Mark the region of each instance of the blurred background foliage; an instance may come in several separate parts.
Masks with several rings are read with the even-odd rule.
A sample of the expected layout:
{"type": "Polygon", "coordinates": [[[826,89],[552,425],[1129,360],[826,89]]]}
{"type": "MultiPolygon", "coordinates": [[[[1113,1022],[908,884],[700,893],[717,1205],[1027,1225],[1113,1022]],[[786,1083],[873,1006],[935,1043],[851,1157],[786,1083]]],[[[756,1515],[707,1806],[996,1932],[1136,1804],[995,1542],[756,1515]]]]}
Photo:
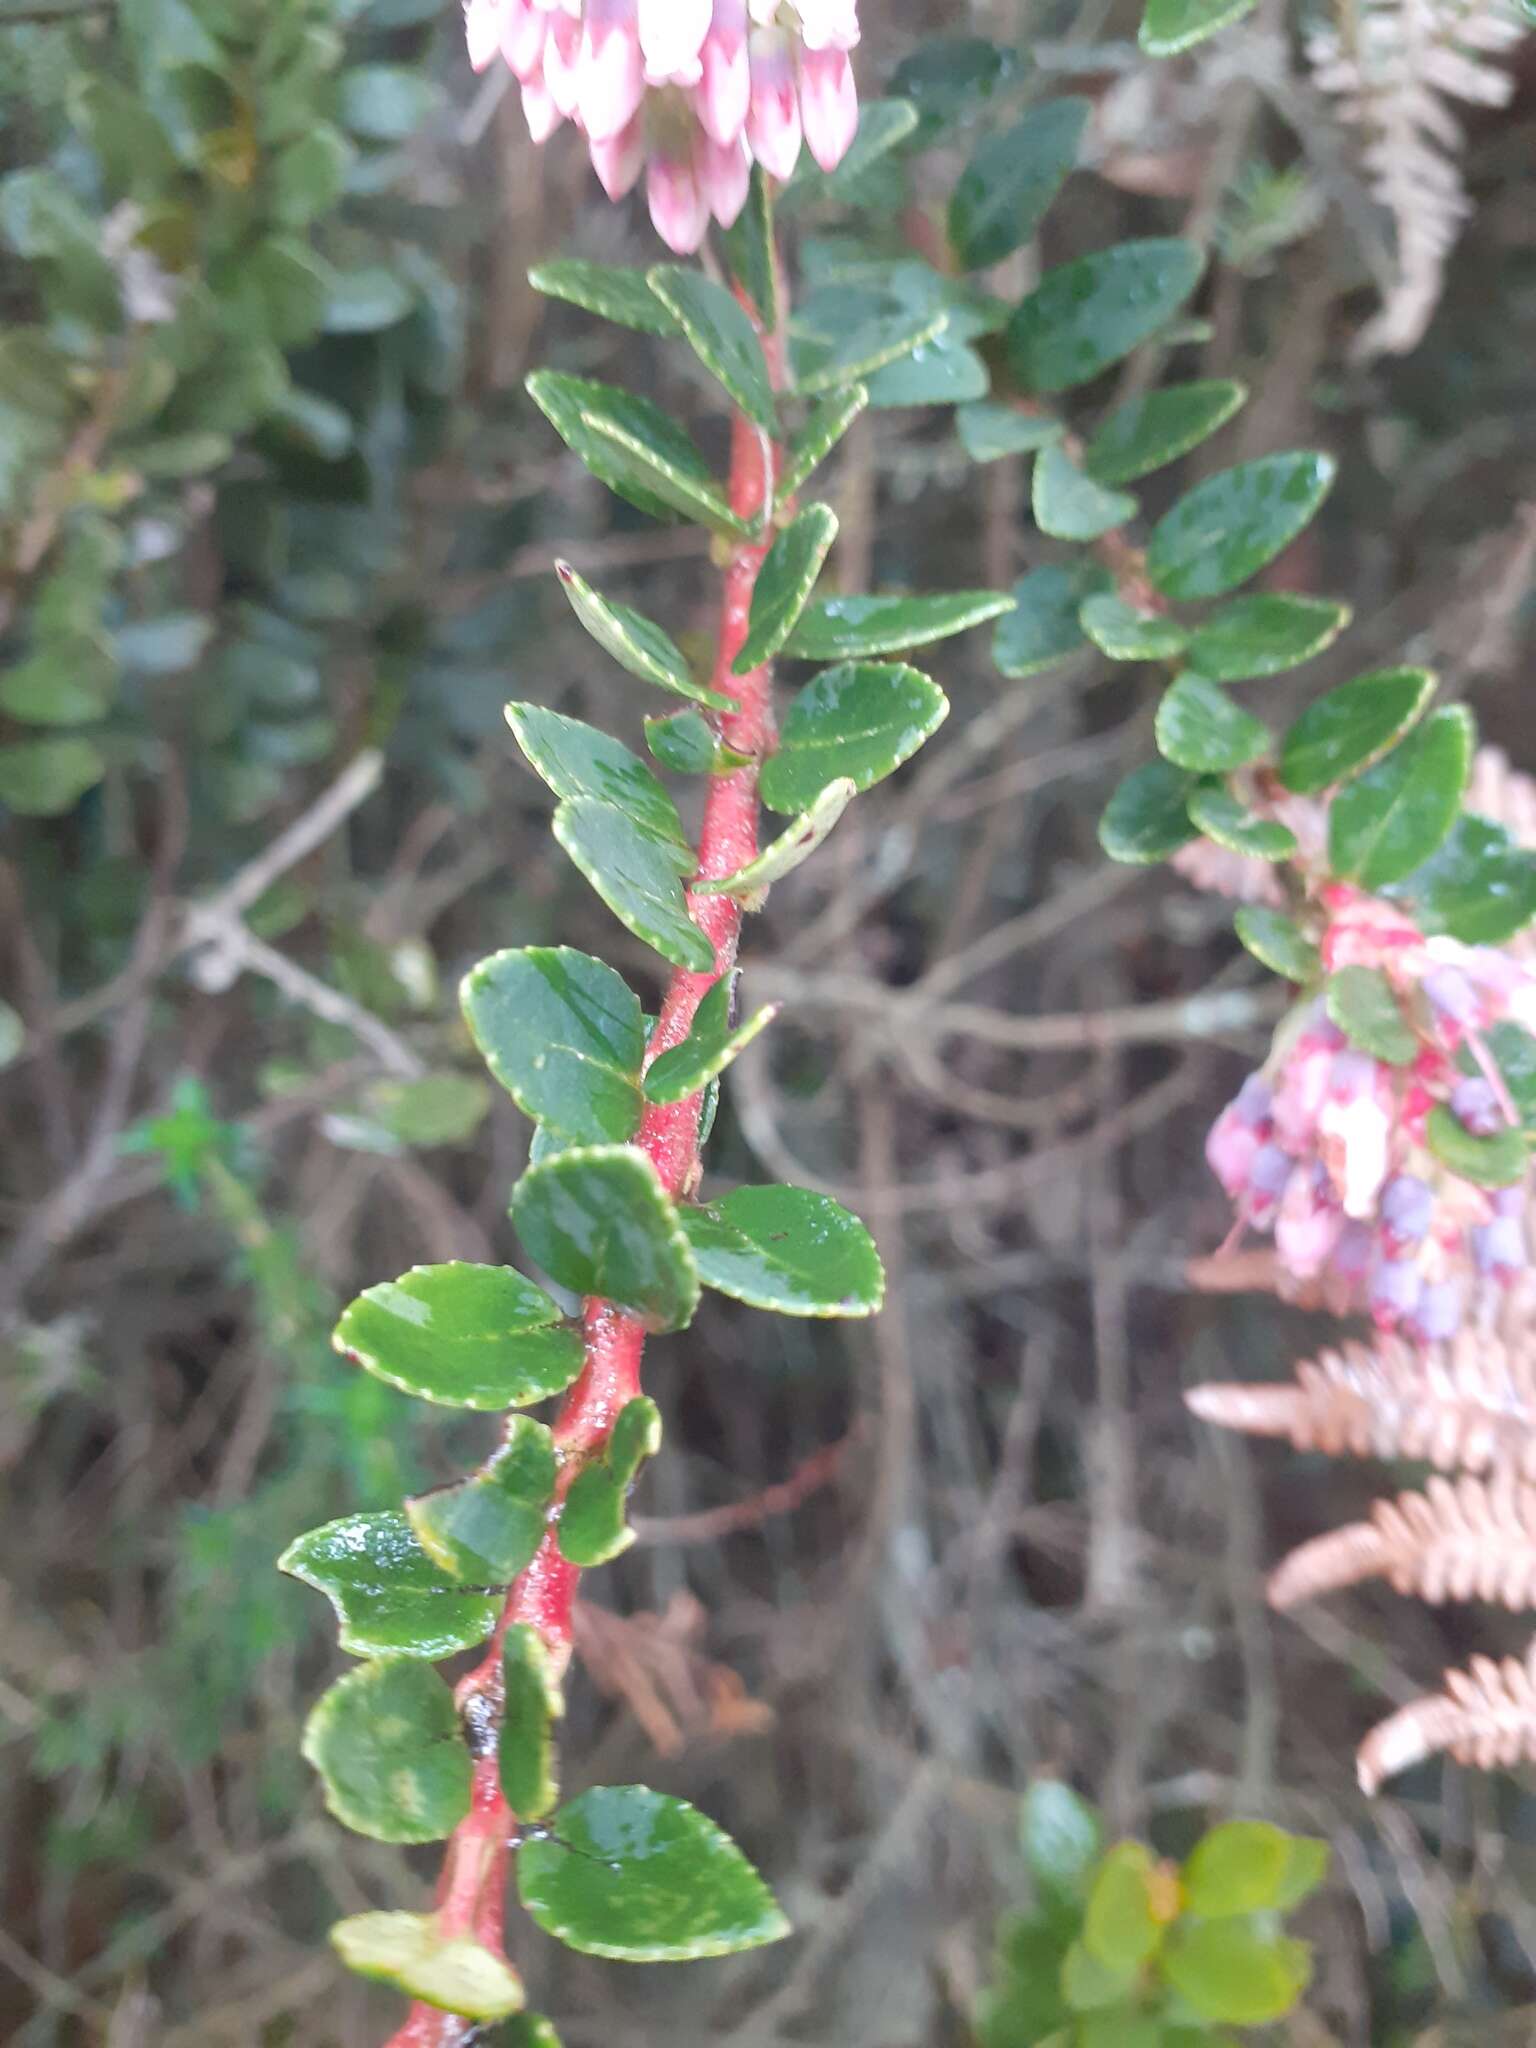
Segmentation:
{"type": "MultiPolygon", "coordinates": [[[[561,938],[650,973],[562,863],[500,721],[507,696],[535,697],[638,734],[640,703],[593,655],[546,572],[556,552],[685,633],[710,631],[711,576],[697,536],[647,528],[565,458],[519,389],[538,360],[643,386],[692,419],[713,404],[685,363],[534,297],[525,270],[550,252],[652,261],[644,215],[602,206],[570,136],[536,154],[498,80],[470,80],[448,0],[0,0],[0,1223],[0,1445],[8,1566],[0,1618],[1,2027],[23,2048],[366,2042],[388,2005],[337,1972],[320,1938],[335,1912],[417,1902],[431,1871],[331,1828],[297,1754],[301,1716],[333,1660],[324,1608],[270,1567],[294,1530],[447,1477],[476,1456],[484,1426],[444,1423],[332,1358],[328,1329],[352,1292],[420,1260],[499,1257],[525,1129],[479,1082],[453,996],[458,974],[495,945],[561,938]]],[[[1100,859],[1092,831],[1105,792],[1149,747],[1151,692],[1086,652],[1043,676],[1003,683],[980,635],[941,651],[956,717],[921,766],[862,809],[751,931],[748,993],[789,1003],[728,1094],[713,1170],[827,1187],[877,1226],[897,1285],[879,1324],[851,1335],[710,1306],[649,1368],[670,1436],[641,1497],[643,1539],[584,1607],[571,1776],[650,1779],[708,1806],[762,1864],[805,1933],[767,1958],[636,1978],[538,1948],[531,1992],[571,2041],[929,2044],[972,2040],[998,1912],[1026,1894],[1017,1799],[1041,1770],[1076,1779],[1121,1831],[1176,1857],[1225,1812],[1261,1813],[1335,1843],[1329,1887],[1297,1916],[1318,1962],[1306,2007],[1273,2035],[1296,2044],[1529,2040],[1536,1992],[1536,1807],[1521,1782],[1426,1770],[1369,1808],[1353,1792],[1351,1748],[1383,1702],[1413,1695],[1473,1632],[1373,1593],[1276,1625],[1261,1610],[1261,1559],[1364,1499],[1369,1478],[1214,1441],[1185,1419],[1179,1388],[1232,1362],[1278,1373],[1308,1341],[1301,1316],[1188,1291],[1184,1266],[1226,1227],[1199,1153],[1204,1126],[1263,1042],[1263,995],[1216,1038],[1183,999],[1257,985],[1220,905],[1100,859]]],[[[1526,766],[1536,558],[1536,60],[1519,45],[1510,102],[1472,119],[1464,168],[1475,203],[1426,338],[1405,358],[1357,359],[1391,246],[1348,135],[1300,72],[1296,22],[1277,4],[1176,64],[1149,63],[1121,4],[867,7],[862,85],[915,100],[918,147],[829,192],[811,180],[793,216],[793,258],[807,288],[834,273],[849,201],[878,249],[943,259],[944,205],[979,133],[1046,89],[1093,100],[1086,160],[1044,231],[1047,264],[1135,233],[1185,232],[1215,252],[1196,318],[1130,366],[1247,380],[1250,408],[1174,481],[1278,446],[1327,445],[1345,468],[1326,518],[1276,568],[1284,587],[1351,596],[1359,625],[1292,693],[1383,661],[1428,660],[1526,766]]],[[[1052,552],[1029,527],[1020,462],[968,465],[946,412],[895,393],[851,432],[836,469],[843,588],[1008,584],[1052,552]]]]}

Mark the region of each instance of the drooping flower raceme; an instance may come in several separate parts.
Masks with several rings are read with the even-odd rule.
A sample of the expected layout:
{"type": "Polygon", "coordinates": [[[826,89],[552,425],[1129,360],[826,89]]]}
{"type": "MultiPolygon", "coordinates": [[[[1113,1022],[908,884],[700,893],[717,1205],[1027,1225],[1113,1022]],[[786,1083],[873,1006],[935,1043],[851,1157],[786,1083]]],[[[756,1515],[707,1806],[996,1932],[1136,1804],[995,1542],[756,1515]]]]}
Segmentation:
{"type": "Polygon", "coordinates": [[[745,203],[753,160],[779,180],[790,176],[803,142],[822,169],[832,169],[847,151],[857,127],[857,99],[849,52],[858,41],[857,0],[581,0],[464,0],[469,53],[476,70],[503,59],[518,77],[530,133],[541,143],[567,118],[585,133],[593,166],[611,199],[627,194],[645,171],[651,216],[663,240],[677,253],[692,253],[702,241],[711,217],[730,226],[745,203]]]}
{"type": "Polygon", "coordinates": [[[1517,1105],[1493,1052],[1500,1032],[1514,1029],[1523,1044],[1536,1029],[1536,977],[1504,952],[1423,934],[1394,907],[1344,886],[1326,890],[1322,961],[1338,996],[1304,1003],[1281,1025],[1270,1057],[1217,1119],[1207,1142],[1207,1160],[1238,1209],[1239,1224],[1274,1236],[1282,1286],[1291,1293],[1319,1292],[1338,1310],[1367,1309],[1379,1325],[1425,1343],[1442,1340],[1527,1267],[1526,1207],[1527,1157],[1517,1105]],[[1356,1026],[1353,1041],[1334,1019],[1356,1026]]]}

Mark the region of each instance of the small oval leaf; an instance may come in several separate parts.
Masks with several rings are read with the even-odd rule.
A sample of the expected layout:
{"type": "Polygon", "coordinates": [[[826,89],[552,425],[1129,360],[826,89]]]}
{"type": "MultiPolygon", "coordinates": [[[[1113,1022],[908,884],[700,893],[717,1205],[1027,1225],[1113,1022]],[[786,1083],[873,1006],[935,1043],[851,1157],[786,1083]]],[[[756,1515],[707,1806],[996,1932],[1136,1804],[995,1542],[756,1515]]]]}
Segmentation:
{"type": "Polygon", "coordinates": [[[926,675],[898,663],[846,663],[822,672],[795,698],[781,731],[779,749],[764,765],[760,785],[763,803],[784,814],[809,810],[830,782],[846,778],[861,792],[892,773],[928,739],[949,713],[948,699],[926,675]]]}
{"type": "Polygon", "coordinates": [[[514,1189],[510,1212],[527,1251],[557,1282],[579,1295],[601,1297],[637,1311],[656,1330],[685,1328],[697,1306],[700,1282],[688,1239],[648,1157],[634,1147],[610,1146],[568,1149],[528,1171],[514,1189]]]}
{"type": "Polygon", "coordinates": [[[1345,683],[1311,704],[1287,731],[1281,745],[1279,772],[1284,786],[1300,794],[1314,794],[1375,761],[1419,719],[1433,693],[1436,679],[1424,669],[1401,668],[1371,672],[1345,683]]]}
{"type": "Polygon", "coordinates": [[[1311,451],[1291,451],[1258,458],[1206,478],[1178,501],[1154,528],[1147,549],[1147,572],[1160,590],[1178,602],[1220,597],[1246,580],[1285,549],[1311,521],[1333,485],[1337,467],[1331,457],[1311,451]]]}
{"type": "Polygon", "coordinates": [[[445,1406],[493,1412],[530,1405],[563,1391],[579,1374],[583,1354],[579,1332],[548,1327],[560,1319],[560,1308],[541,1290],[514,1269],[454,1263],[413,1268],[397,1281],[369,1288],[346,1309],[333,1334],[334,1347],[379,1378],[413,1396],[445,1406]]]}
{"type": "Polygon", "coordinates": [[[683,1207],[680,1216],[705,1284],[746,1304],[786,1315],[814,1317],[857,1317],[875,1313],[884,1297],[884,1273],[875,1245],[863,1223],[830,1198],[804,1189],[778,1186],[744,1187],[704,1207],[683,1207]]]}
{"type": "Polygon", "coordinates": [[[404,1658],[368,1661],[334,1683],[307,1717],[302,1753],[323,1780],[328,1810],[345,1826],[372,1839],[396,1843],[423,1843],[446,1838],[470,1809],[472,1767],[451,1689],[427,1664],[404,1658]]]}

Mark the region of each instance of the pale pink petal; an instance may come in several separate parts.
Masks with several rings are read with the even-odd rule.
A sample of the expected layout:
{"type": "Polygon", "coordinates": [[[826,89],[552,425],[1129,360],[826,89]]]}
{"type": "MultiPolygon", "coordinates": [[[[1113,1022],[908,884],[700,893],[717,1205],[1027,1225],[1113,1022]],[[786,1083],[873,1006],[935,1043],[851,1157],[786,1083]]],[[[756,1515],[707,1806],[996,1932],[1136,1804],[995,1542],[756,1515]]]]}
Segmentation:
{"type": "Polygon", "coordinates": [[[478,73],[485,70],[500,52],[500,0],[465,0],[464,19],[466,40],[471,68],[478,73]]]}
{"type": "Polygon", "coordinates": [[[638,116],[616,135],[602,139],[590,138],[589,151],[593,167],[609,198],[616,202],[634,188],[645,162],[645,140],[642,120],[638,116]]]}
{"type": "Polygon", "coordinates": [[[712,0],[638,0],[639,34],[647,76],[655,82],[673,81],[690,84],[698,79],[701,48],[710,26],[713,9],[712,0]]]}
{"type": "Polygon", "coordinates": [[[535,78],[523,83],[521,89],[522,108],[532,140],[541,145],[559,126],[564,118],[553,97],[539,78],[535,78]]]}
{"type": "Polygon", "coordinates": [[[663,241],[677,254],[694,254],[703,241],[709,218],[709,203],[692,159],[653,155],[648,169],[647,194],[652,220],[663,241]]]}
{"type": "Polygon", "coordinates": [[[805,47],[811,51],[830,49],[849,50],[858,44],[860,32],[857,16],[857,0],[798,0],[797,8],[805,47]]]}
{"type": "Polygon", "coordinates": [[[581,24],[578,20],[562,13],[552,18],[544,53],[543,73],[545,86],[562,116],[568,118],[576,113],[579,101],[579,60],[582,43],[581,24]]]}
{"type": "Polygon", "coordinates": [[[722,227],[730,227],[741,213],[750,189],[751,161],[743,138],[722,146],[706,136],[702,141],[696,153],[700,175],[710,211],[722,227]]]}
{"type": "Polygon", "coordinates": [[[500,38],[503,57],[518,79],[526,85],[535,78],[541,66],[547,33],[547,16],[529,0],[502,0],[500,38]]]}
{"type": "Polygon", "coordinates": [[[714,142],[722,146],[736,143],[744,130],[750,105],[751,80],[745,0],[714,0],[712,27],[701,52],[701,79],[694,99],[702,126],[714,142]]]}
{"type": "Polygon", "coordinates": [[[750,46],[752,96],[747,131],[752,153],[770,175],[783,180],[791,176],[800,151],[801,120],[792,55],[788,40],[779,30],[755,31],[750,46]]]}
{"type": "Polygon", "coordinates": [[[858,101],[851,63],[845,52],[835,49],[806,52],[801,63],[800,106],[806,143],[819,166],[826,172],[836,168],[855,137],[858,124],[858,101]]]}
{"type": "Polygon", "coordinates": [[[630,123],[640,106],[645,89],[637,22],[636,0],[588,0],[578,66],[578,99],[583,126],[591,139],[605,140],[616,135],[630,123]]]}

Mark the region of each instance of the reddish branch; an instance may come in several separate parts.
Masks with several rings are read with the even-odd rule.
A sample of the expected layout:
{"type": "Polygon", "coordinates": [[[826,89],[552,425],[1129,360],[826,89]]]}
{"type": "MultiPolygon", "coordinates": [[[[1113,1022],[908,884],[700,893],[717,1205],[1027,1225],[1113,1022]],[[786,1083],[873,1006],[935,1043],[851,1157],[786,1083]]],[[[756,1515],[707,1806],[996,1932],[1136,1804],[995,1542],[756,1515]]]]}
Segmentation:
{"type": "MultiPolygon", "coordinates": [[[[719,737],[753,764],[709,782],[700,836],[697,879],[720,879],[748,863],[758,852],[758,764],[771,748],[774,736],[770,672],[766,667],[739,678],[731,665],[745,641],[753,593],[768,544],[733,543],[724,574],[713,687],[738,701],[738,712],[719,715],[719,737]]],[[[501,1796],[494,1740],[476,1763],[472,1809],[450,1840],[438,1892],[438,1918],[444,1935],[475,1938],[499,1954],[502,1946],[505,1890],[516,1819],[501,1796]]],[[[560,1498],[583,1465],[604,1447],[618,1411],[638,1394],[645,1330],[639,1317],[596,1297],[584,1305],[585,1362],[553,1429],[562,1457],[560,1498]]],[[[501,1638],[513,1623],[532,1623],[562,1671],[570,1658],[579,1570],[561,1556],[553,1523],[533,1561],[511,1588],[487,1657],[457,1688],[461,1711],[478,1700],[491,1710],[484,1725],[498,1725],[501,1702],[501,1638]]],[[[715,947],[715,965],[709,973],[673,972],[648,1051],[648,1062],[686,1039],[703,996],[736,963],[742,908],[731,896],[688,893],[689,914],[715,947]]],[[[666,1191],[677,1197],[689,1189],[697,1168],[699,1096],[678,1103],[648,1106],[635,1142],[651,1160],[666,1191]]],[[[756,523],[771,490],[771,448],[738,416],[733,425],[730,498],[735,513],[756,523]]],[[[388,2048],[460,2048],[475,2035],[473,2022],[418,2003],[388,2048]]],[[[777,348],[767,337],[770,366],[778,379],[777,348]]]]}

